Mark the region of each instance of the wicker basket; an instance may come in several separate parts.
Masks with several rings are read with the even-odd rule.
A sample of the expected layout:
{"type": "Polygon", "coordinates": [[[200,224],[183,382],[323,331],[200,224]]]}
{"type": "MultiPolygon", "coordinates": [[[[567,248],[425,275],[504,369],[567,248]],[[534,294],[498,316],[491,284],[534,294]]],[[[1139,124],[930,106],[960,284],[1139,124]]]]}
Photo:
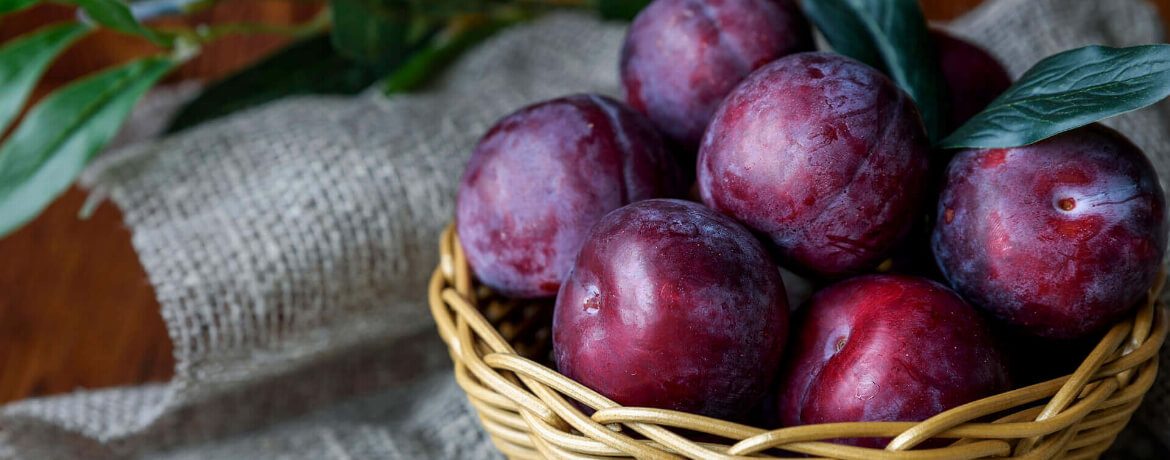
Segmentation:
{"type": "Polygon", "coordinates": [[[440,238],[441,262],[429,284],[429,302],[440,333],[455,364],[455,375],[498,449],[511,458],[570,458],[575,459],[650,458],[769,458],[804,455],[840,459],[974,459],[979,458],[1092,459],[1104,452],[1129,420],[1157,375],[1157,353],[1168,331],[1165,307],[1154,305],[1164,277],[1162,275],[1137,313],[1112,328],[1073,374],[972,402],[920,422],[860,422],[800,426],[770,431],[707,417],[659,409],[623,407],[537,362],[549,354],[551,301],[517,301],[496,296],[475,282],[451,227],[440,238]],[[825,441],[853,437],[894,437],[885,450],[840,445],[825,441]],[[910,450],[935,437],[952,441],[947,447],[910,450]],[[587,417],[570,400],[598,409],[587,417]],[[992,414],[1009,414],[989,423],[973,422],[992,414]]]}

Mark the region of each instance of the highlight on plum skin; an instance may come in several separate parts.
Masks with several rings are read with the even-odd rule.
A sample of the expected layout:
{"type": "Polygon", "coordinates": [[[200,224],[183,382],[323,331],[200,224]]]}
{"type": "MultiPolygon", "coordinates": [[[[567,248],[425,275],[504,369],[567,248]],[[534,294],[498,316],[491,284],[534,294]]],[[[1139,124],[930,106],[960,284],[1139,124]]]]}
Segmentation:
{"type": "Polygon", "coordinates": [[[508,296],[523,298],[551,297],[556,293],[590,227],[608,212],[632,202],[649,198],[682,196],[686,190],[681,169],[650,122],[645,117],[613,99],[595,95],[574,95],[531,105],[502,118],[483,136],[474,151],[459,185],[456,206],[456,228],[470,267],[481,282],[508,296]]]}
{"type": "MultiPolygon", "coordinates": [[[[907,275],[865,275],[844,280],[820,291],[793,318],[791,343],[779,379],[780,386],[777,410],[784,426],[841,422],[887,421],[921,421],[949,409],[1011,388],[1008,367],[988,325],[977,312],[955,293],[939,283],[907,275]]],[[[878,438],[839,439],[835,442],[881,449],[890,440],[878,438]]]]}
{"type": "Polygon", "coordinates": [[[1101,125],[1090,125],[1020,148],[963,150],[952,161],[937,210],[938,222],[931,238],[936,262],[951,285],[972,302],[1013,327],[1041,337],[1067,339],[1082,337],[1112,325],[1141,299],[1159,271],[1167,243],[1166,202],[1153,166],[1141,151],[1120,133],[1101,125]]]}
{"type": "Polygon", "coordinates": [[[632,23],[621,52],[620,71],[624,98],[631,106],[645,114],[692,159],[709,120],[723,98],[752,71],[784,55],[815,49],[811,28],[794,0],[657,0],[645,8],[632,23]]]}
{"type": "Polygon", "coordinates": [[[702,202],[737,219],[756,232],[766,236],[786,267],[821,278],[837,279],[863,272],[878,265],[907,233],[920,213],[926,183],[930,148],[919,112],[908,96],[884,75],[857,61],[840,55],[824,53],[799,53],[779,59],[755,72],[727,97],[710,124],[699,152],[698,181],[702,202]]]}
{"type": "Polygon", "coordinates": [[[782,278],[762,245],[746,228],[728,217],[694,202],[657,199],[638,202],[609,213],[593,228],[557,298],[552,328],[554,355],[558,372],[623,405],[654,407],[728,419],[741,417],[764,396],[779,366],[788,328],[788,308],[782,278]]]}
{"type": "MultiPolygon", "coordinates": [[[[972,43],[956,37],[941,29],[932,28],[931,33],[948,90],[948,107],[946,114],[946,134],[956,129],[986,107],[1011,86],[1012,80],[1004,67],[986,51],[972,43]]],[[[891,251],[892,271],[915,274],[933,279],[942,279],[933,258],[930,247],[930,236],[934,223],[935,206],[944,178],[946,167],[956,150],[934,149],[931,154],[927,189],[923,192],[924,198],[920,217],[900,244],[891,251]]]]}

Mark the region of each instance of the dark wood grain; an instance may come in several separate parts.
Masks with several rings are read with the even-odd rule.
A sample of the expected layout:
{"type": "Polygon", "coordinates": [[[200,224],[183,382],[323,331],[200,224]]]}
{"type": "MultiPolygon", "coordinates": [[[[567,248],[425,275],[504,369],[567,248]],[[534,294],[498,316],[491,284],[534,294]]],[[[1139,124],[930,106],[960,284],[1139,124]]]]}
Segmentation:
{"type": "MultiPolygon", "coordinates": [[[[79,388],[94,388],[163,380],[171,376],[173,361],[170,344],[153,292],[133,250],[119,210],[106,203],[89,221],[76,218],[85,194],[73,188],[27,227],[0,241],[0,403],[27,397],[66,392],[79,388]]],[[[51,68],[41,94],[77,76],[156,51],[148,42],[104,31],[86,38],[51,68]]],[[[229,40],[209,47],[203,56],[185,65],[173,79],[208,79],[223,75],[279,47],[285,41],[277,37],[249,37],[229,40]]],[[[305,20],[315,12],[319,5],[273,1],[248,1],[223,4],[186,22],[264,21],[289,24],[305,20]]],[[[58,6],[40,7],[0,20],[0,42],[40,25],[72,17],[71,9],[58,6]]],[[[981,0],[923,0],[925,11],[931,20],[948,20],[979,4],[981,0]]],[[[1170,19],[1170,0],[1157,0],[1164,18],[1170,19]]]]}
{"type": "Polygon", "coordinates": [[[89,220],[79,220],[76,215],[86,196],[75,188],[58,200],[33,223],[0,241],[0,401],[71,391],[77,388],[91,388],[166,379],[172,372],[171,344],[158,311],[153,290],[130,244],[130,232],[122,225],[121,215],[114,206],[104,203],[89,220]]]}
{"type": "MultiPolygon", "coordinates": [[[[77,218],[86,194],[74,187],[25,227],[0,241],[0,403],[30,397],[67,392],[83,388],[97,388],[169,379],[173,372],[172,344],[165,329],[153,291],[133,249],[119,209],[107,202],[88,221],[77,218]]],[[[144,40],[104,30],[86,37],[56,60],[35,92],[34,101],[76,77],[159,51],[144,40]]],[[[202,55],[177,70],[170,80],[217,78],[241,67],[288,42],[283,37],[233,37],[209,46],[202,55]]],[[[188,24],[234,22],[298,23],[309,18],[320,8],[320,4],[273,1],[245,1],[223,4],[182,21],[188,24]]],[[[74,9],[56,5],[44,5],[0,19],[0,43],[40,26],[72,18],[74,9]]]]}

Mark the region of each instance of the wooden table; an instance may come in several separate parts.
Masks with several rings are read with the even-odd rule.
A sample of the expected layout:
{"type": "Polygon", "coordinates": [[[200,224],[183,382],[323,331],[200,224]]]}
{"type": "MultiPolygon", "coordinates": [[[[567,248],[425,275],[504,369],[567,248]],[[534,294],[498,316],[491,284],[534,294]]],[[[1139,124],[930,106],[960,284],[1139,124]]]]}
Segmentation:
{"type": "MultiPolygon", "coordinates": [[[[167,380],[172,374],[171,345],[152,288],[132,248],[128,230],[123,226],[120,212],[112,204],[103,204],[89,221],[76,218],[86,195],[75,188],[59,199],[36,220],[0,242],[0,403],[30,397],[94,388],[167,380]]],[[[150,52],[152,46],[139,40],[111,33],[100,33],[87,38],[62,57],[49,72],[38,96],[80,75],[150,52]]],[[[271,37],[234,39],[209,48],[204,55],[181,68],[173,79],[208,79],[221,76],[280,46],[282,39],[271,37]]],[[[222,4],[185,22],[256,21],[294,23],[305,20],[315,12],[318,5],[272,1],[250,1],[222,4]]],[[[0,42],[39,25],[72,17],[72,12],[66,7],[46,6],[0,20],[0,42]]],[[[978,4],[981,0],[923,0],[925,11],[931,20],[948,20],[978,4]]],[[[1164,18],[1170,19],[1170,0],[1158,0],[1164,18]]]]}
{"type": "MultiPolygon", "coordinates": [[[[75,186],[30,224],[0,241],[0,402],[72,391],[169,379],[173,371],[172,346],[160,314],[154,292],[136,255],[118,209],[110,203],[102,204],[88,221],[76,217],[86,195],[75,186]]],[[[156,51],[147,41],[105,31],[88,36],[62,55],[49,70],[33,98],[39,98],[76,77],[156,51]]],[[[170,80],[211,79],[225,75],[280,47],[286,40],[275,37],[248,37],[225,40],[207,47],[203,55],[177,70],[170,80]]],[[[186,20],[168,20],[192,25],[211,22],[258,22],[292,24],[305,21],[319,9],[321,4],[265,0],[249,0],[222,4],[186,20]]],[[[0,43],[45,24],[74,18],[73,8],[46,4],[0,20],[0,43]]]]}

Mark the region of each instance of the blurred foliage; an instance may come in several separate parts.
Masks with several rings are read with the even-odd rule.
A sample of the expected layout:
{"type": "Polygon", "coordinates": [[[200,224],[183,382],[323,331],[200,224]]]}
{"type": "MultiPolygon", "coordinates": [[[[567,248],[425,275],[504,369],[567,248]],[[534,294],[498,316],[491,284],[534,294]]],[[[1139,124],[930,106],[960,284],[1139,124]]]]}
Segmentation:
{"type": "Polygon", "coordinates": [[[368,0],[330,0],[330,8],[333,16],[332,41],[337,50],[347,58],[367,63],[398,61],[409,52],[407,40],[411,24],[409,6],[406,1],[368,0]]]}
{"type": "Polygon", "coordinates": [[[651,3],[651,0],[598,0],[598,10],[600,15],[606,19],[631,20],[645,7],[651,3]]]}
{"type": "Polygon", "coordinates": [[[62,50],[86,32],[87,28],[77,24],[63,24],[44,27],[12,41],[0,48],[0,89],[0,133],[5,132],[10,124],[16,117],[30,95],[39,79],[50,63],[62,50]]]}
{"type": "Polygon", "coordinates": [[[336,52],[327,33],[297,42],[243,70],[209,86],[195,99],[182,108],[169,125],[167,132],[175,132],[206,121],[290,95],[303,94],[355,94],[375,83],[394,67],[395,62],[377,63],[370,64],[349,59],[336,52]]]}
{"type": "MultiPolygon", "coordinates": [[[[0,46],[0,133],[15,120],[46,68],[70,44],[92,29],[105,28],[147,39],[163,50],[158,56],[142,59],[91,75],[53,92],[29,110],[24,119],[0,145],[0,238],[32,219],[69,186],[92,157],[106,146],[143,93],[182,62],[199,54],[203,46],[225,36],[243,34],[282,35],[296,39],[290,46],[211,86],[181,110],[167,131],[171,132],[292,94],[354,94],[385,78],[387,93],[407,91],[420,87],[466,49],[506,27],[555,9],[591,10],[608,19],[630,19],[650,1],[641,0],[332,0],[314,20],[295,26],[267,24],[210,24],[197,27],[155,26],[143,22],[162,16],[185,15],[225,0],[146,0],[127,3],[122,0],[55,0],[81,8],[76,20],[45,27],[0,46]]],[[[45,0],[0,0],[0,16],[38,4],[45,0]]]]}
{"type": "Polygon", "coordinates": [[[178,60],[170,57],[155,57],[138,60],[83,78],[54,92],[34,107],[0,149],[0,236],[9,233],[38,215],[52,199],[65,191],[88,162],[113,137],[140,97],[163,76],[177,65],[178,60]]]}
{"type": "Polygon", "coordinates": [[[419,88],[433,77],[436,72],[444,67],[464,51],[504,28],[526,19],[527,15],[518,13],[510,17],[499,16],[493,17],[470,16],[461,21],[453,21],[443,30],[435,35],[387,78],[384,87],[384,92],[388,94],[409,91],[419,88]]]}
{"type": "Polygon", "coordinates": [[[39,0],[0,0],[0,14],[2,14],[20,10],[39,2],[39,0]]]}
{"type": "Polygon", "coordinates": [[[141,36],[159,45],[168,46],[172,45],[170,37],[156,33],[143,25],[131,12],[130,7],[118,0],[62,0],[63,2],[76,5],[83,9],[87,17],[103,26],[129,34],[141,36]]]}

